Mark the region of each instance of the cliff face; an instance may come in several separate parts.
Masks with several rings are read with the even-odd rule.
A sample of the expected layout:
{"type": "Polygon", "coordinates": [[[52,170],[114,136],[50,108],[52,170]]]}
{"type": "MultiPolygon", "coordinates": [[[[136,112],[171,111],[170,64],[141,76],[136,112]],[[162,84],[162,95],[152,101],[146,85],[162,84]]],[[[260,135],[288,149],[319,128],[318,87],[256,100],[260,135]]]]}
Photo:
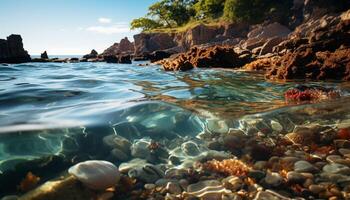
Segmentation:
{"type": "Polygon", "coordinates": [[[144,33],[138,34],[134,36],[135,49],[134,53],[136,57],[150,54],[155,51],[162,50],[169,51],[172,53],[180,53],[188,50],[192,47],[198,45],[211,44],[216,43],[221,44],[226,42],[228,43],[232,42],[231,39],[239,37],[243,37],[248,31],[249,26],[242,24],[225,24],[218,26],[209,26],[200,24],[183,32],[173,33],[144,33]]]}
{"type": "Polygon", "coordinates": [[[28,62],[32,61],[28,53],[24,50],[21,36],[19,35],[11,35],[7,37],[7,40],[4,39],[0,39],[0,63],[20,63],[28,62]]]}

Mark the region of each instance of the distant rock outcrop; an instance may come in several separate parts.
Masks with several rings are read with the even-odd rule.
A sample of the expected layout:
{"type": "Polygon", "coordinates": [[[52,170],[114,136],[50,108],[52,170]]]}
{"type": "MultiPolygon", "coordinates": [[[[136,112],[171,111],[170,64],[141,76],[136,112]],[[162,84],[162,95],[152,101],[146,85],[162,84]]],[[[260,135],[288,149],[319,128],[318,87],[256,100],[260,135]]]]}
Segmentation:
{"type": "Polygon", "coordinates": [[[44,51],[41,55],[41,57],[40,55],[41,59],[49,59],[47,52],[48,51],[44,51]]]}
{"type": "Polygon", "coordinates": [[[9,36],[8,35],[7,40],[3,39],[0,39],[0,63],[20,63],[28,62],[32,61],[27,51],[24,50],[21,36],[13,34],[9,36]]]}
{"type": "Polygon", "coordinates": [[[88,59],[97,58],[98,57],[98,53],[94,48],[90,53],[83,56],[83,58],[88,59]]]}
{"type": "Polygon", "coordinates": [[[129,39],[126,37],[122,39],[121,40],[119,43],[115,43],[104,51],[102,54],[104,56],[116,55],[123,54],[133,54],[134,52],[134,45],[131,41],[130,43],[129,39]]]}

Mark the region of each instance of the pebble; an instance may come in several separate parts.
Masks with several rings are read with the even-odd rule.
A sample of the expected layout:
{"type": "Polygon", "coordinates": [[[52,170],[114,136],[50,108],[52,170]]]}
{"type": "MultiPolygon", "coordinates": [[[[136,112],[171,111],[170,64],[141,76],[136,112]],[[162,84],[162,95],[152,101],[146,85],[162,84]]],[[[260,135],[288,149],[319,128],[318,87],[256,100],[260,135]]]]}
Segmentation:
{"type": "Polygon", "coordinates": [[[119,181],[120,177],[120,173],[118,169],[114,164],[107,161],[95,160],[91,160],[83,162],[82,162],[75,165],[70,168],[69,168],[68,172],[75,177],[85,185],[89,188],[97,190],[103,190],[110,187],[115,186],[119,181]]]}
{"type": "Polygon", "coordinates": [[[138,179],[139,180],[146,183],[153,183],[157,181],[159,179],[164,177],[164,172],[158,167],[154,165],[149,164],[142,167],[131,169],[128,173],[129,177],[138,179]]]}
{"type": "Polygon", "coordinates": [[[332,164],[328,164],[323,167],[323,171],[327,173],[333,174],[337,174],[350,175],[350,168],[342,164],[334,163],[330,163],[332,164]]]}
{"type": "Polygon", "coordinates": [[[182,148],[183,153],[189,156],[196,156],[200,154],[200,152],[199,148],[197,144],[191,141],[187,141],[189,142],[186,142],[181,145],[181,150],[182,148]]]}
{"type": "Polygon", "coordinates": [[[222,182],[225,188],[230,189],[232,191],[237,191],[242,188],[243,184],[242,180],[239,177],[235,176],[230,176],[222,180],[222,182]]]}
{"type": "Polygon", "coordinates": [[[264,171],[258,170],[250,170],[248,173],[248,177],[252,178],[259,181],[260,180],[264,178],[266,174],[264,171]]]}
{"type": "Polygon", "coordinates": [[[114,148],[111,152],[111,155],[117,159],[117,160],[122,161],[127,161],[129,158],[129,156],[124,153],[124,152],[120,150],[115,148],[115,150],[114,148]]]}
{"type": "Polygon", "coordinates": [[[271,128],[276,131],[279,132],[281,132],[283,129],[282,125],[278,122],[273,120],[271,120],[271,128]]]}
{"type": "Polygon", "coordinates": [[[339,153],[343,155],[343,156],[347,156],[347,158],[349,154],[350,156],[350,149],[343,148],[339,148],[341,149],[338,149],[339,153]]]}
{"type": "Polygon", "coordinates": [[[308,187],[311,192],[315,194],[317,194],[321,192],[326,190],[326,188],[320,185],[317,185],[313,184],[308,187]]]}
{"type": "Polygon", "coordinates": [[[154,184],[145,184],[144,187],[146,190],[152,190],[156,188],[156,185],[154,184]]]}
{"type": "Polygon", "coordinates": [[[315,172],[317,170],[313,165],[306,161],[297,161],[294,165],[294,171],[299,172],[315,172]]]}
{"type": "Polygon", "coordinates": [[[166,189],[169,193],[174,194],[178,194],[182,193],[182,190],[179,184],[174,182],[168,182],[166,186],[166,189]]]}
{"type": "Polygon", "coordinates": [[[341,139],[336,139],[338,140],[334,140],[334,143],[337,148],[350,148],[350,141],[341,139]]]}
{"type": "Polygon", "coordinates": [[[264,179],[265,183],[270,186],[276,187],[282,184],[283,180],[283,179],[279,173],[271,172],[273,173],[267,173],[266,177],[264,179]]]}
{"type": "Polygon", "coordinates": [[[292,171],[291,171],[287,173],[287,178],[288,182],[295,183],[303,183],[306,179],[307,178],[300,173],[292,171]]]}

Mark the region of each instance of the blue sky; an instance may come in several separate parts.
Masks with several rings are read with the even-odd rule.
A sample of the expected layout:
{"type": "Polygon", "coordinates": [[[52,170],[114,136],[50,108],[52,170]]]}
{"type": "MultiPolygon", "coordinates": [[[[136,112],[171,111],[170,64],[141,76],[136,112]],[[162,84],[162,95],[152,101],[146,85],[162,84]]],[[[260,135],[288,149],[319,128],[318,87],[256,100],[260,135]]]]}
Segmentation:
{"type": "Polygon", "coordinates": [[[145,15],[149,6],[157,0],[0,0],[0,38],[4,38],[13,33],[22,35],[25,49],[32,55],[37,55],[47,49],[49,55],[80,55],[88,53],[94,48],[100,53],[115,42],[126,36],[131,40],[136,31],[129,31],[129,25],[131,20],[145,15]]]}

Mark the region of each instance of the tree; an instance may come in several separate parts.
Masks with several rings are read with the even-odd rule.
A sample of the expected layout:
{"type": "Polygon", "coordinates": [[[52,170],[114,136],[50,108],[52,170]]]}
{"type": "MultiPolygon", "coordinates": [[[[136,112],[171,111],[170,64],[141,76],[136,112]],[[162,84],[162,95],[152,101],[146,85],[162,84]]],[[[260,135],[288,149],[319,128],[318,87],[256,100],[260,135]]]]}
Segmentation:
{"type": "Polygon", "coordinates": [[[224,15],[223,15],[226,20],[237,21],[242,21],[250,23],[258,23],[264,20],[269,19],[280,22],[285,22],[288,17],[290,13],[290,9],[293,4],[293,0],[282,0],[284,1],[278,0],[226,0],[224,10],[224,15]]]}
{"type": "Polygon", "coordinates": [[[224,4],[225,4],[225,0],[199,0],[194,6],[194,7],[196,11],[196,18],[199,19],[204,19],[208,18],[211,19],[215,19],[219,17],[223,14],[224,4]]]}
{"type": "Polygon", "coordinates": [[[162,27],[163,26],[154,20],[148,18],[142,17],[141,18],[135,19],[131,22],[131,29],[137,29],[139,28],[143,30],[143,31],[147,31],[162,27]]]}

